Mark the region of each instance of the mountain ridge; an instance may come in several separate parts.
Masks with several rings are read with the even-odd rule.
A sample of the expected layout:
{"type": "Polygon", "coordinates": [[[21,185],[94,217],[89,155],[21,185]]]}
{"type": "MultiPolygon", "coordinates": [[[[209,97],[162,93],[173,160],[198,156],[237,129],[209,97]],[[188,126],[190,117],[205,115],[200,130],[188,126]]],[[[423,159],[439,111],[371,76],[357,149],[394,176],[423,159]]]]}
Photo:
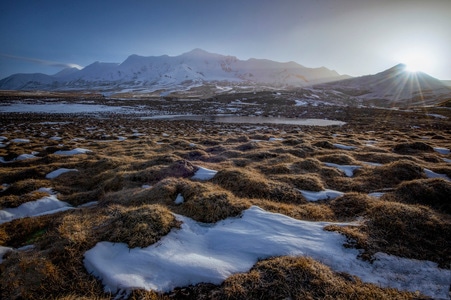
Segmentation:
{"type": "Polygon", "coordinates": [[[115,90],[126,89],[139,91],[144,90],[156,90],[201,85],[205,83],[228,82],[235,84],[266,85],[277,87],[301,87],[313,84],[342,79],[346,77],[324,67],[316,68],[309,68],[292,61],[288,62],[278,62],[266,59],[255,59],[241,60],[234,56],[213,53],[197,48],[177,56],[143,56],[132,54],[120,63],[95,62],[80,70],[74,69],[65,69],[54,75],[41,74],[39,78],[30,74],[15,74],[0,80],[0,89],[11,90],[26,90],[30,89],[55,90],[115,90]]]}

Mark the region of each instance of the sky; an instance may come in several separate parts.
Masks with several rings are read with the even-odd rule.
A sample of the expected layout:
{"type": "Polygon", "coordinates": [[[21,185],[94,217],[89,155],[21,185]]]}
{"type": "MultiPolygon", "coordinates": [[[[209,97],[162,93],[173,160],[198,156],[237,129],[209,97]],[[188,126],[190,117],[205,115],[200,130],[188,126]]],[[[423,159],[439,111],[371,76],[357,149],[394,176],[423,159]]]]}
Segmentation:
{"type": "Polygon", "coordinates": [[[451,0],[281,0],[277,1],[269,0],[168,0],[162,1],[140,0],[39,0],[2,0],[0,4],[0,79],[15,73],[37,73],[54,74],[69,66],[84,67],[96,61],[121,63],[130,55],[154,56],[165,55],[176,56],[198,47],[209,52],[235,56],[240,59],[265,58],[281,62],[294,61],[306,67],[326,67],[342,74],[358,76],[378,73],[399,63],[405,63],[413,68],[443,80],[451,80],[451,0]]]}

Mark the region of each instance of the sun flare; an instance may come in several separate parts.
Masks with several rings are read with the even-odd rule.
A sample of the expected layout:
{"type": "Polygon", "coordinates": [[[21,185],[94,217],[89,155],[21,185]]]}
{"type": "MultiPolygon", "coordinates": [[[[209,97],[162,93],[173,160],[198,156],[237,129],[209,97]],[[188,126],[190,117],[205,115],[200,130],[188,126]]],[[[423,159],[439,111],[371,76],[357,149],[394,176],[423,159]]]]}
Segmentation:
{"type": "Polygon", "coordinates": [[[426,72],[431,69],[431,67],[433,64],[433,58],[426,52],[421,51],[417,50],[411,50],[407,52],[401,57],[402,63],[406,66],[405,70],[409,72],[415,73],[416,72],[426,72]]]}

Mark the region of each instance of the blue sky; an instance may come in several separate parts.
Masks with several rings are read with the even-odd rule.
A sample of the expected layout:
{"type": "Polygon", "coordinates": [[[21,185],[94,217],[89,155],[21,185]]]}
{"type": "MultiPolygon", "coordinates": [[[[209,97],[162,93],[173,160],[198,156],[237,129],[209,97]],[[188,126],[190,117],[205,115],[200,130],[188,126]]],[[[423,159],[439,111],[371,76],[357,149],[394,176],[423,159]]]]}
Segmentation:
{"type": "Polygon", "coordinates": [[[307,67],[327,67],[340,73],[355,76],[378,73],[400,62],[419,64],[418,68],[435,77],[442,79],[451,79],[451,0],[380,0],[376,1],[368,0],[228,0],[167,0],[163,1],[135,0],[98,0],[94,1],[40,0],[13,0],[0,2],[0,79],[15,73],[27,73],[38,72],[53,74],[70,64],[84,67],[96,61],[109,62],[121,62],[132,54],[150,56],[167,54],[173,56],[198,48],[211,52],[235,56],[240,59],[265,58],[280,61],[295,61],[307,67]]]}

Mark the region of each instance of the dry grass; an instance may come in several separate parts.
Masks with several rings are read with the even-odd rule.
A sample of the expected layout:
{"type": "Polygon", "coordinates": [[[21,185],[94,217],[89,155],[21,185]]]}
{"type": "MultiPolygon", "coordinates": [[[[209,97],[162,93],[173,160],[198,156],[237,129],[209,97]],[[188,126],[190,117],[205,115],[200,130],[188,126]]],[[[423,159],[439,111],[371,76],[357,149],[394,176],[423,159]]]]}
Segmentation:
{"type": "Polygon", "coordinates": [[[324,190],[324,186],[321,180],[317,175],[311,174],[303,174],[301,175],[287,175],[271,176],[270,178],[274,179],[275,181],[279,181],[288,183],[292,185],[297,189],[313,191],[319,191],[324,190]]]}
{"type": "Polygon", "coordinates": [[[397,201],[405,203],[426,205],[439,211],[449,214],[451,214],[451,203],[450,199],[451,195],[451,183],[443,179],[436,178],[434,179],[423,179],[410,181],[402,183],[391,193],[384,195],[383,199],[393,201],[397,201]]]}
{"type": "Polygon", "coordinates": [[[394,148],[393,149],[394,152],[402,154],[414,154],[420,152],[434,152],[433,147],[423,142],[415,142],[411,143],[404,143],[396,144],[394,148]]]}
{"type": "Polygon", "coordinates": [[[410,205],[393,202],[376,201],[368,206],[364,215],[366,219],[363,226],[355,227],[342,227],[334,226],[328,227],[328,230],[338,231],[346,235],[349,239],[349,245],[366,250],[363,257],[371,260],[372,253],[383,252],[403,257],[437,262],[443,268],[451,268],[451,220],[448,216],[444,216],[436,213],[427,207],[410,205]]]}
{"type": "Polygon", "coordinates": [[[286,184],[270,180],[259,174],[257,171],[251,172],[247,170],[239,169],[226,169],[218,172],[212,180],[212,182],[224,188],[229,190],[239,197],[248,198],[258,198],[267,199],[280,202],[293,203],[305,203],[305,201],[299,192],[295,189],[286,184]]]}
{"type": "Polygon", "coordinates": [[[159,205],[145,205],[138,207],[125,208],[118,206],[108,207],[109,213],[115,217],[105,226],[109,228],[103,238],[108,241],[121,243],[125,243],[131,248],[139,247],[144,248],[158,241],[163,236],[169,233],[171,229],[180,225],[180,224],[170,212],[167,208],[159,205]]]}
{"type": "Polygon", "coordinates": [[[333,272],[330,268],[310,258],[304,257],[278,257],[258,262],[248,273],[233,275],[226,280],[220,287],[210,292],[208,299],[329,299],[411,299],[415,297],[415,294],[407,292],[401,292],[394,289],[384,289],[372,284],[365,284],[355,277],[345,274],[333,272]]]}
{"type": "Polygon", "coordinates": [[[345,221],[349,220],[353,220],[360,216],[364,216],[368,211],[374,201],[373,199],[365,194],[359,193],[348,193],[340,197],[335,199],[329,202],[330,207],[334,213],[337,219],[345,221]]]}

